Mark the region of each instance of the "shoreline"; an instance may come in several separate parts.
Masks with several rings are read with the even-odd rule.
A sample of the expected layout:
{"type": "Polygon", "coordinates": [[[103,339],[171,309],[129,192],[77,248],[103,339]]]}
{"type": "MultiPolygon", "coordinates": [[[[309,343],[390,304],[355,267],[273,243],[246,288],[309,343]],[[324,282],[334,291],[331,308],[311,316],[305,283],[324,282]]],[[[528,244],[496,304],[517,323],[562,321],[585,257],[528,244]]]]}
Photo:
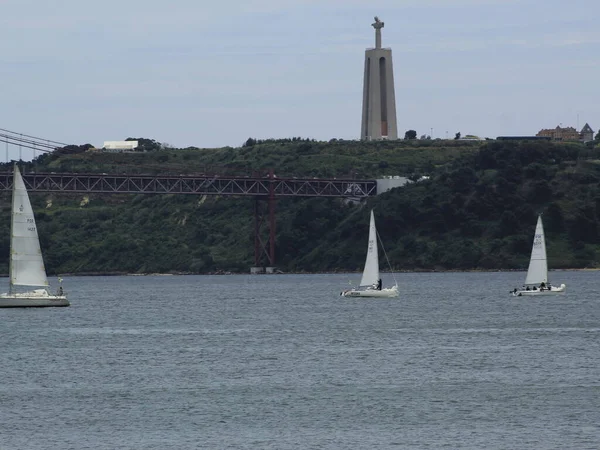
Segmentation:
{"type": "MultiPolygon", "coordinates": [[[[179,276],[199,275],[202,276],[227,275],[251,275],[256,276],[287,275],[315,275],[338,274],[359,274],[363,271],[333,271],[311,272],[307,271],[291,272],[281,272],[270,274],[263,273],[257,274],[252,274],[248,272],[217,271],[217,272],[200,273],[180,272],[154,273],[105,272],[88,272],[66,273],[47,275],[50,277],[56,277],[101,276],[179,276]]],[[[394,273],[488,273],[501,272],[505,273],[512,272],[527,272],[526,268],[521,269],[492,269],[488,270],[480,269],[461,270],[457,269],[439,270],[409,270],[387,271],[379,271],[383,274],[394,273]]],[[[563,268],[559,269],[550,269],[549,272],[564,271],[575,271],[588,272],[600,271],[600,268],[563,268]]],[[[8,278],[8,274],[0,274],[0,277],[8,278]]]]}

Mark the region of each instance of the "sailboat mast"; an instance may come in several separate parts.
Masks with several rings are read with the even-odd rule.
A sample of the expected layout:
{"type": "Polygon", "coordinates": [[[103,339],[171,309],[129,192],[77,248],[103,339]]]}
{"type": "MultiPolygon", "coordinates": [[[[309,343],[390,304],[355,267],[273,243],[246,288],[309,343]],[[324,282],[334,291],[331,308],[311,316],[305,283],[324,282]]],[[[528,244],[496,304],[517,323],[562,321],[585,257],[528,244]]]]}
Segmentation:
{"type": "Polygon", "coordinates": [[[15,205],[16,179],[16,173],[18,169],[17,165],[15,162],[13,172],[13,185],[12,189],[11,212],[10,235],[10,242],[9,249],[10,247],[9,264],[9,294],[13,294],[13,262],[12,253],[13,251],[12,244],[14,236],[13,235],[14,231],[15,211],[14,205],[15,205]]]}

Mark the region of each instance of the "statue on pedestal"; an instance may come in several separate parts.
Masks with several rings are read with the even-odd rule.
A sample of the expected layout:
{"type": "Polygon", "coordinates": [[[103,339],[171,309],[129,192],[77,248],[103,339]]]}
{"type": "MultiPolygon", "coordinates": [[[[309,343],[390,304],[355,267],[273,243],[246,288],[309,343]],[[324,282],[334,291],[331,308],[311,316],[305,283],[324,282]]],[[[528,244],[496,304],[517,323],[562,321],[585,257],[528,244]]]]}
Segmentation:
{"type": "Polygon", "coordinates": [[[381,48],[381,30],[384,26],[384,22],[380,21],[380,20],[377,15],[374,18],[375,22],[371,25],[375,28],[376,32],[376,47],[374,48],[381,48]]]}

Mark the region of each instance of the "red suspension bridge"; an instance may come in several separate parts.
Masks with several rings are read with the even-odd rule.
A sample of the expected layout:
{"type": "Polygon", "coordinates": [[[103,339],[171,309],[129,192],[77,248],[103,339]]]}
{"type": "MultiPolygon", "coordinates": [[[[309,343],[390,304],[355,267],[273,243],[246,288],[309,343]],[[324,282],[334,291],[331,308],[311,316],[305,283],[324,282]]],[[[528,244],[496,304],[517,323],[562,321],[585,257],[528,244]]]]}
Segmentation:
{"type": "MultiPolygon", "coordinates": [[[[82,173],[43,173],[22,171],[23,179],[29,192],[105,194],[178,194],[236,196],[250,196],[255,199],[254,206],[255,225],[254,230],[255,252],[255,264],[257,268],[275,266],[275,205],[277,197],[333,197],[359,199],[377,195],[377,180],[299,178],[293,177],[279,178],[272,171],[266,176],[235,176],[211,174],[207,175],[142,175],[82,173]]],[[[8,161],[8,145],[18,146],[20,160],[22,148],[48,153],[68,144],[14,132],[0,128],[0,142],[6,143],[6,156],[8,161]]],[[[12,190],[13,176],[12,172],[0,172],[0,191],[12,190]]]]}
{"type": "MultiPolygon", "coordinates": [[[[294,178],[279,178],[271,172],[267,177],[256,177],[208,175],[181,175],[177,176],[145,175],[82,174],[78,173],[42,173],[24,172],[22,177],[29,192],[120,194],[179,194],[237,196],[250,196],[255,198],[254,210],[255,222],[255,267],[275,267],[275,203],[277,197],[333,197],[359,199],[377,195],[377,180],[294,178]]],[[[12,190],[13,178],[12,172],[0,172],[0,191],[12,190]]]]}

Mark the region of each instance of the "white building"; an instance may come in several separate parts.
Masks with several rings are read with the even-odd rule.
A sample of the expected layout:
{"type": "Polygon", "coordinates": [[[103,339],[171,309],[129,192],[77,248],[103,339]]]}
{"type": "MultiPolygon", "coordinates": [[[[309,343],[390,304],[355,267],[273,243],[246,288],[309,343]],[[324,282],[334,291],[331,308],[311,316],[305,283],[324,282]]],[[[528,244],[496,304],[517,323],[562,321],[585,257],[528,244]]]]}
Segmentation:
{"type": "Polygon", "coordinates": [[[103,145],[103,150],[109,152],[133,152],[138,146],[138,141],[105,141],[103,145]]]}

